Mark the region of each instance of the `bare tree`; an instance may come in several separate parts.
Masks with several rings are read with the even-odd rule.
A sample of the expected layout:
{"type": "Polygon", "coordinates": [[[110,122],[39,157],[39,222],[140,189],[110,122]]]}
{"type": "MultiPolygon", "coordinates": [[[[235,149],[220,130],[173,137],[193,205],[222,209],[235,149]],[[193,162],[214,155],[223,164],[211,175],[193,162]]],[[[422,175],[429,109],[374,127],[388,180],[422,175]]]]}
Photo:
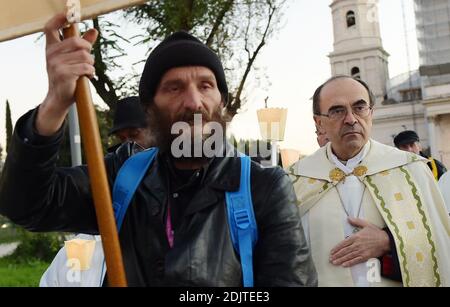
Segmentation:
{"type": "Polygon", "coordinates": [[[266,0],[265,3],[260,10],[262,14],[260,18],[253,19],[253,15],[255,10],[250,2],[246,5],[248,5],[245,33],[243,37],[246,56],[246,65],[238,86],[234,96],[232,96],[230,105],[228,107],[228,111],[231,115],[235,115],[242,106],[245,99],[242,97],[243,91],[250,73],[255,63],[255,61],[258,56],[273,32],[274,28],[274,21],[279,21],[276,20],[280,7],[284,3],[271,0],[266,0]],[[256,29],[256,33],[255,33],[254,29],[256,29]]]}
{"type": "Polygon", "coordinates": [[[118,59],[126,56],[125,46],[139,45],[146,44],[151,48],[173,32],[181,30],[188,31],[200,39],[218,54],[222,61],[226,72],[230,90],[227,108],[230,115],[234,116],[246,102],[244,91],[251,72],[254,70],[257,57],[279,27],[286,0],[150,0],[144,5],[128,9],[123,13],[124,20],[136,24],[143,29],[142,34],[127,38],[119,35],[120,25],[113,22],[109,16],[94,20],[94,27],[100,32],[100,37],[94,48],[94,53],[96,60],[96,77],[92,82],[98,93],[108,106],[113,110],[118,100],[124,96],[137,94],[139,73],[135,72],[116,79],[111,77],[113,71],[122,68],[118,63],[118,59]]]}

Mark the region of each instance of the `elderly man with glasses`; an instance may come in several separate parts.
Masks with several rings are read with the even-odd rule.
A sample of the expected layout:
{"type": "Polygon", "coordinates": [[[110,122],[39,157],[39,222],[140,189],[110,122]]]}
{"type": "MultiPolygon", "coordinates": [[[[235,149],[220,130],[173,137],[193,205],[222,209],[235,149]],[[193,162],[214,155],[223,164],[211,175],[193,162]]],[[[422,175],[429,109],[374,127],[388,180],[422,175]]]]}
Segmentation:
{"type": "Polygon", "coordinates": [[[299,161],[291,168],[290,175],[293,180],[304,229],[318,274],[319,286],[450,286],[450,223],[441,194],[433,177],[427,168],[426,160],[416,155],[383,145],[370,138],[375,100],[367,84],[361,80],[345,76],[336,76],[327,81],[316,90],[313,99],[314,119],[318,128],[325,131],[330,142],[314,154],[299,161]]]}

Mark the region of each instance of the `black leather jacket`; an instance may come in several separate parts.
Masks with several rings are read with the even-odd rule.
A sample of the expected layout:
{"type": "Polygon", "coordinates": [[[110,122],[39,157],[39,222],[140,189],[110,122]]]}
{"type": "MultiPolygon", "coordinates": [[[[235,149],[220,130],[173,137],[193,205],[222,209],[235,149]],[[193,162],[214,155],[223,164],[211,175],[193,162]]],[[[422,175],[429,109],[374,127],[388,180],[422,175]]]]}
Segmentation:
{"type": "MultiPolygon", "coordinates": [[[[129,286],[242,286],[242,278],[240,261],[233,248],[229,233],[224,192],[237,190],[240,182],[240,160],[232,157],[215,158],[209,166],[202,185],[185,210],[175,235],[174,247],[170,249],[165,233],[164,217],[168,194],[165,182],[166,172],[160,155],[140,185],[126,215],[119,235],[129,286]]],[[[21,137],[20,132],[34,117],[31,112],[18,121],[0,183],[0,213],[8,217],[14,222],[32,231],[63,231],[94,234],[98,232],[87,170],[85,166],[70,168],[55,168],[60,137],[56,137],[54,142],[38,145],[31,145],[26,138],[21,137]]],[[[253,202],[259,233],[259,238],[254,255],[254,268],[255,286],[315,286],[318,280],[304,236],[296,204],[296,199],[290,179],[280,168],[264,169],[252,162],[251,173],[251,187],[253,202]]],[[[125,145],[105,158],[110,188],[121,165],[129,156],[129,145],[125,145]]]]}

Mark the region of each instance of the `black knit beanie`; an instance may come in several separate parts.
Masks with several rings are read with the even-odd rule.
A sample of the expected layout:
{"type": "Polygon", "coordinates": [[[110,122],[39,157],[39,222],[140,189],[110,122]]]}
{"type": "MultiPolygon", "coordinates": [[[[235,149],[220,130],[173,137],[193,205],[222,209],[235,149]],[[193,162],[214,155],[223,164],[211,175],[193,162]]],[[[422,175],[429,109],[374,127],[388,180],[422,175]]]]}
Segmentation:
{"type": "Polygon", "coordinates": [[[222,65],[217,55],[208,47],[192,35],[186,32],[176,32],[167,38],[152,51],[147,60],[140,80],[139,91],[140,100],[145,106],[151,103],[152,101],[162,76],[169,70],[176,67],[193,66],[203,66],[209,68],[215,75],[217,82],[219,91],[227,98],[228,90],[225,75],[222,65]]]}

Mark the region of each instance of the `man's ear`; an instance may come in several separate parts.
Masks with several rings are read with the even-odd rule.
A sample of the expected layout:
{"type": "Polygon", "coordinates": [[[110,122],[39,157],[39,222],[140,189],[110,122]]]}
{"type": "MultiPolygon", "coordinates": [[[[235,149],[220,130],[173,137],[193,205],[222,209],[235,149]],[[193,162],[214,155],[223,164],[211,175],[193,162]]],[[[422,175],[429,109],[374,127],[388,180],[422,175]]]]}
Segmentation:
{"type": "Polygon", "coordinates": [[[417,145],[420,152],[421,150],[422,152],[423,148],[420,142],[417,142],[417,145]]]}
{"type": "Polygon", "coordinates": [[[226,108],[228,105],[231,99],[231,94],[227,93],[226,94],[222,93],[221,94],[221,100],[222,108],[226,108]]]}
{"type": "Polygon", "coordinates": [[[318,128],[323,129],[322,124],[322,120],[321,116],[314,115],[313,118],[315,123],[318,128]]]}
{"type": "Polygon", "coordinates": [[[219,106],[219,110],[221,111],[221,115],[223,116],[227,116],[228,115],[228,111],[226,107],[227,106],[226,102],[222,99],[222,100],[219,106]]]}

